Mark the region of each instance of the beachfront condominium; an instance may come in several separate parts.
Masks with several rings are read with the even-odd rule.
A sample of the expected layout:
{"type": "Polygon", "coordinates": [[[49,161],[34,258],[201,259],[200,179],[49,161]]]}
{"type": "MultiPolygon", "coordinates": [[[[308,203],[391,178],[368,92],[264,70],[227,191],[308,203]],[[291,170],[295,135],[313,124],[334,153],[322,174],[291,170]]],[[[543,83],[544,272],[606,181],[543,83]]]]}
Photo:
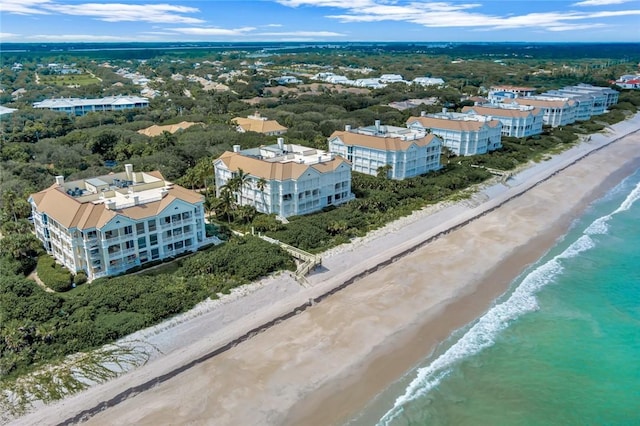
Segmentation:
{"type": "Polygon", "coordinates": [[[216,190],[217,196],[221,195],[224,187],[236,176],[245,175],[245,183],[235,191],[236,201],[239,205],[252,205],[260,212],[275,215],[281,218],[312,213],[320,210],[325,207],[339,205],[355,198],[351,191],[351,166],[345,159],[321,150],[293,144],[286,144],[283,138],[277,138],[277,144],[242,150],[239,145],[234,145],[234,152],[224,152],[214,163],[216,190]]]}
{"type": "Polygon", "coordinates": [[[554,127],[564,126],[575,122],[577,113],[577,102],[569,97],[555,97],[533,96],[531,97],[521,97],[511,100],[510,103],[518,105],[526,105],[540,108],[543,112],[543,120],[544,124],[554,127]]]}
{"type": "Polygon", "coordinates": [[[33,108],[46,109],[62,112],[72,115],[81,116],[90,112],[111,111],[120,111],[138,108],[145,108],[149,106],[149,99],[136,96],[111,96],[97,99],[63,98],[46,99],[40,102],[33,103],[33,108]]]}
{"type": "Polygon", "coordinates": [[[89,280],[121,273],[148,262],[172,257],[184,252],[196,250],[206,242],[203,204],[204,200],[202,195],[166,181],[159,172],[134,172],[132,165],[126,164],[125,171],[96,177],[66,182],[63,176],[57,176],[54,185],[29,197],[36,235],[50,255],[72,272],[85,271],[89,280]]]}
{"type": "Polygon", "coordinates": [[[536,107],[524,105],[498,103],[493,104],[489,103],[463,107],[462,113],[482,115],[499,120],[502,124],[502,128],[501,132],[503,136],[516,137],[526,137],[541,134],[543,125],[543,113],[542,109],[536,107]]]}
{"type": "Polygon", "coordinates": [[[587,94],[572,93],[556,90],[550,90],[539,95],[539,97],[552,99],[557,98],[567,98],[573,100],[575,103],[575,121],[582,121],[589,120],[594,115],[600,114],[604,113],[603,102],[596,109],[594,104],[595,100],[594,96],[587,94]]]}
{"type": "Polygon", "coordinates": [[[424,130],[382,125],[379,120],[375,120],[375,125],[353,129],[349,126],[345,126],[345,131],[335,131],[328,139],[329,151],[346,159],[351,163],[352,170],[374,176],[382,176],[399,180],[424,174],[430,171],[441,169],[440,154],[442,142],[438,137],[432,134],[427,134],[424,130]]]}
{"type": "Polygon", "coordinates": [[[251,131],[263,134],[269,136],[275,136],[284,134],[287,130],[287,128],[279,124],[277,121],[268,119],[256,111],[253,115],[250,115],[245,118],[241,117],[237,117],[231,120],[236,126],[236,130],[242,133],[251,131]]]}
{"type": "Polygon", "coordinates": [[[502,123],[494,118],[481,115],[450,112],[443,108],[442,113],[432,114],[421,113],[419,117],[411,116],[406,123],[408,128],[426,131],[437,136],[442,140],[442,144],[457,155],[464,156],[483,154],[501,148],[501,133],[502,123]]]}

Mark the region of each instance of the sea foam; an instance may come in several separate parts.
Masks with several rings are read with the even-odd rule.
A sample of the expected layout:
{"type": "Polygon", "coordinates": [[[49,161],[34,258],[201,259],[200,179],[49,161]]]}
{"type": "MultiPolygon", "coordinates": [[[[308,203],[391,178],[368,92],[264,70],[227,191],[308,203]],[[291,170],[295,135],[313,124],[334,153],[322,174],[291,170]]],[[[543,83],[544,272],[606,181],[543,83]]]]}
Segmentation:
{"type": "Polygon", "coordinates": [[[527,275],[509,297],[506,301],[494,306],[483,316],[454,344],[428,366],[418,369],[416,376],[407,387],[404,393],[396,399],[392,408],[384,414],[378,422],[378,426],[386,426],[402,413],[406,404],[424,395],[439,384],[444,377],[450,372],[452,366],[461,360],[469,357],[494,344],[496,338],[501,331],[508,327],[509,323],[527,313],[538,309],[538,304],[535,295],[540,289],[554,280],[563,271],[562,260],[575,257],[595,246],[595,242],[589,235],[602,234],[608,232],[608,221],[613,215],[628,210],[640,197],[640,183],[638,183],[616,210],[593,221],[584,231],[582,235],[561,253],[539,266],[527,275]]]}

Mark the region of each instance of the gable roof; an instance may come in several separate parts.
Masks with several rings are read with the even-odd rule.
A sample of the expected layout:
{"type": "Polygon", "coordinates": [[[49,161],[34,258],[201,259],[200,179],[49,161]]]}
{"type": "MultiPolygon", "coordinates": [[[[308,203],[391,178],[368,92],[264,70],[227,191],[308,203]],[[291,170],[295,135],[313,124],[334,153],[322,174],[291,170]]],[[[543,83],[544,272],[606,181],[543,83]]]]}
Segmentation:
{"type": "Polygon", "coordinates": [[[279,124],[277,121],[273,120],[253,119],[249,118],[238,117],[233,119],[232,118],[232,122],[243,129],[245,131],[251,131],[261,133],[281,132],[287,130],[287,128],[279,124]]]}
{"type": "Polygon", "coordinates": [[[37,210],[52,218],[67,228],[76,228],[81,229],[100,228],[118,215],[137,220],[158,215],[175,200],[181,200],[191,204],[203,201],[203,196],[187,189],[173,184],[169,185],[166,193],[160,200],[114,210],[107,209],[104,203],[81,202],[66,193],[63,187],[58,184],[54,184],[47,189],[31,195],[30,199],[36,206],[37,210]]]}
{"type": "Polygon", "coordinates": [[[486,125],[489,127],[495,127],[501,124],[499,120],[478,121],[476,120],[461,120],[441,118],[425,116],[421,116],[417,117],[413,116],[406,121],[407,125],[418,122],[425,128],[431,128],[452,130],[459,131],[479,131],[486,125]]]}
{"type": "Polygon", "coordinates": [[[492,107],[482,106],[466,106],[462,108],[462,113],[473,112],[480,115],[490,116],[497,117],[509,117],[522,118],[527,117],[531,115],[538,115],[542,113],[542,109],[535,107],[531,110],[522,110],[507,108],[492,107]]]}
{"type": "Polygon", "coordinates": [[[172,134],[180,130],[186,129],[196,124],[202,124],[204,123],[182,121],[182,122],[176,124],[160,126],[158,125],[153,125],[149,127],[144,129],[138,130],[138,133],[151,137],[159,136],[165,131],[166,131],[172,134]]]}
{"type": "Polygon", "coordinates": [[[338,138],[346,145],[350,145],[366,147],[379,150],[388,151],[405,151],[414,144],[420,147],[426,146],[438,139],[435,135],[429,134],[421,138],[404,140],[398,137],[384,137],[369,135],[346,131],[335,131],[329,139],[338,138]]]}
{"type": "Polygon", "coordinates": [[[285,181],[286,180],[297,179],[305,173],[310,167],[321,173],[326,173],[335,171],[339,166],[348,162],[340,156],[336,156],[329,161],[311,164],[298,163],[293,161],[283,162],[271,162],[233,152],[226,151],[215,161],[221,161],[231,172],[236,172],[240,169],[252,176],[269,180],[285,181]]]}

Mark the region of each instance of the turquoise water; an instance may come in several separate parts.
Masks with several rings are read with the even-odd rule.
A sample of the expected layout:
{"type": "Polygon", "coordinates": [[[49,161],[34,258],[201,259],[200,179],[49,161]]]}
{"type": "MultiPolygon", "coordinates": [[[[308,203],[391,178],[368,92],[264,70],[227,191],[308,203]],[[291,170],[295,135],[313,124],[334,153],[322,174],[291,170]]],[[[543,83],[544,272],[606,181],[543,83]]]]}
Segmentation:
{"type": "Polygon", "coordinates": [[[555,247],[513,283],[511,288],[485,315],[465,329],[457,332],[420,366],[380,395],[350,425],[581,425],[640,425],[640,170],[612,190],[602,199],[594,203],[555,247]]]}

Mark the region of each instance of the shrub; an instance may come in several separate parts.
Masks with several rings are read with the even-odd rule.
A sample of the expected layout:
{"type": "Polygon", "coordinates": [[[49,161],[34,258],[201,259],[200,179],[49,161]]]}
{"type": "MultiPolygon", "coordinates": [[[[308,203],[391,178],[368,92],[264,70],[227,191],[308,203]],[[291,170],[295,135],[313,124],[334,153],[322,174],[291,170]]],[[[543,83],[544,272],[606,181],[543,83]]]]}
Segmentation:
{"type": "Polygon", "coordinates": [[[45,285],[55,291],[60,292],[68,291],[72,288],[73,276],[70,271],[55,262],[55,259],[48,255],[43,255],[38,258],[37,271],[38,276],[45,285]]]}
{"type": "Polygon", "coordinates": [[[81,285],[87,282],[87,276],[85,272],[83,271],[79,271],[74,277],[73,281],[75,285],[81,285]]]}

